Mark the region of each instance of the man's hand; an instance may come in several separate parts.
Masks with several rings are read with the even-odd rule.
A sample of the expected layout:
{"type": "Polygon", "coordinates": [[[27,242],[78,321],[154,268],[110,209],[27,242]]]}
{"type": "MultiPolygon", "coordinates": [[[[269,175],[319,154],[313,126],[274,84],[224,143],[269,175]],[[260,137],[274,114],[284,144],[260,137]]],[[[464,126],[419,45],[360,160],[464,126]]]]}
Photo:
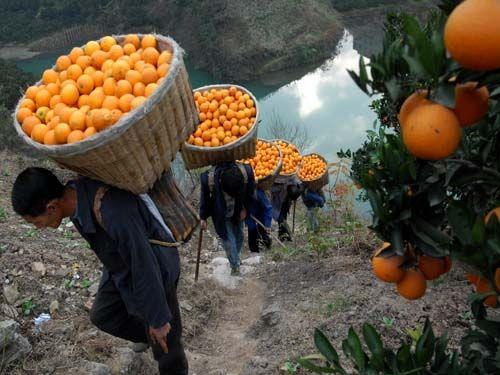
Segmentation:
{"type": "Polygon", "coordinates": [[[155,344],[159,344],[162,349],[164,353],[168,353],[167,338],[167,334],[171,331],[171,327],[170,323],[168,323],[163,326],[159,328],[154,328],[150,327],[149,330],[149,334],[154,345],[155,344]]]}
{"type": "Polygon", "coordinates": [[[207,221],[205,220],[201,220],[200,222],[200,226],[202,230],[206,230],[207,228],[207,221]]]}
{"type": "Polygon", "coordinates": [[[240,220],[243,221],[246,219],[247,215],[247,211],[244,207],[240,213],[240,220]]]}

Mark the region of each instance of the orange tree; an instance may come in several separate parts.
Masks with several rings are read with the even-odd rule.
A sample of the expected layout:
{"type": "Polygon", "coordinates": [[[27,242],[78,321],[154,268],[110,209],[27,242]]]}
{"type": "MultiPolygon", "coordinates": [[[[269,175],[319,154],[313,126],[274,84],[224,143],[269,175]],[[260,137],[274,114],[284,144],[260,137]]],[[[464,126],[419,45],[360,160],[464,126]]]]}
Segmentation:
{"type": "MultiPolygon", "coordinates": [[[[410,15],[400,14],[388,16],[382,53],[371,56],[369,64],[360,58],[359,73],[349,72],[359,87],[369,95],[378,95],[372,106],[379,119],[379,128],[368,132],[368,139],[360,149],[354,152],[351,176],[356,183],[361,185],[373,211],[372,229],[386,243],[376,253],[372,260],[374,274],[384,281],[394,283],[400,295],[408,299],[417,299],[424,295],[429,281],[450,270],[451,260],[466,272],[477,293],[470,297],[471,308],[477,324],[463,337],[460,354],[446,350],[446,338],[435,338],[429,322],[415,346],[403,345],[395,352],[384,347],[377,333],[368,325],[363,326],[363,335],[370,353],[365,353],[357,335],[352,328],[342,346],[344,352],[360,373],[414,373],[421,374],[476,373],[500,373],[500,321],[488,316],[488,309],[497,307],[500,288],[500,0],[444,0],[423,25],[410,15]]],[[[311,357],[300,360],[303,367],[321,373],[344,373],[343,369],[331,345],[321,332],[316,331],[315,341],[325,363],[318,365],[311,357]]]]}

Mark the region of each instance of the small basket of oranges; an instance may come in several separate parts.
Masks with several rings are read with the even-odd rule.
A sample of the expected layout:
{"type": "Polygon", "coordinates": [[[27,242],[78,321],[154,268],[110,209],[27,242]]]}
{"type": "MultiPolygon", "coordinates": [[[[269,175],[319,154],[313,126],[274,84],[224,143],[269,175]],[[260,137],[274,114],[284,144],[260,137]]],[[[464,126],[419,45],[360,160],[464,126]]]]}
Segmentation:
{"type": "Polygon", "coordinates": [[[256,99],[251,92],[241,86],[221,84],[202,87],[194,90],[194,98],[198,111],[199,119],[198,126],[183,145],[182,150],[182,156],[187,169],[193,169],[224,162],[249,158],[255,156],[257,139],[257,132],[259,112],[256,99]]]}
{"type": "Polygon", "coordinates": [[[280,149],[273,142],[261,139],[258,139],[256,147],[256,155],[252,158],[241,160],[242,163],[248,164],[252,167],[257,185],[260,189],[265,190],[270,189],[276,178],[279,174],[282,168],[282,157],[280,149]]]}
{"type": "Polygon", "coordinates": [[[327,162],[322,156],[318,154],[313,153],[308,155],[303,156],[297,174],[299,178],[303,183],[306,187],[312,190],[318,190],[328,184],[329,180],[329,176],[327,166],[327,162]]]}
{"type": "Polygon", "coordinates": [[[73,48],[69,54],[60,56],[53,67],[45,71],[40,81],[28,88],[17,106],[14,117],[15,128],[23,140],[43,155],[52,159],[62,166],[81,174],[136,193],[147,192],[170,165],[186,137],[193,132],[199,119],[183,59],[183,51],[173,39],[159,35],[130,34],[104,37],[98,41],[90,41],[83,46],[73,48]]]}
{"type": "Polygon", "coordinates": [[[286,183],[296,175],[299,166],[301,161],[302,157],[297,147],[293,144],[289,142],[284,140],[279,139],[272,141],[280,150],[282,157],[282,168],[279,174],[276,179],[276,182],[281,183],[286,183]]]}

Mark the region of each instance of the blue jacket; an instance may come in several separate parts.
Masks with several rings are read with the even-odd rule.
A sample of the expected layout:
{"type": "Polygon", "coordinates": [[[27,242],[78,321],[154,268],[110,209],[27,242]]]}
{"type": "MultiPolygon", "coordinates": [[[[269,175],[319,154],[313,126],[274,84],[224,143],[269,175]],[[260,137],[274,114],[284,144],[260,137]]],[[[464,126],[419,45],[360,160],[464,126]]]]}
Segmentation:
{"type": "Polygon", "coordinates": [[[102,283],[111,278],[117,288],[129,314],[139,317],[155,328],[161,327],[172,319],[172,313],[167,303],[167,295],[174,292],[180,271],[179,254],[176,247],[165,247],[151,244],[148,239],[156,239],[167,242],[174,242],[150,212],[140,197],[124,190],[110,187],[101,200],[101,214],[104,228],[100,226],[94,215],[94,198],[99,187],[105,185],[101,182],[86,178],[80,178],[68,184],[76,189],[77,197],[77,211],[71,219],[78,231],[85,238],[104,266],[102,283]]]}
{"type": "Polygon", "coordinates": [[[254,203],[251,207],[249,211],[249,215],[246,221],[249,230],[256,230],[258,225],[250,216],[251,215],[260,221],[266,228],[270,228],[272,223],[273,215],[273,208],[269,199],[266,194],[263,190],[256,188],[256,198],[254,203]]]}
{"type": "MultiPolygon", "coordinates": [[[[201,185],[200,214],[201,220],[206,220],[210,217],[212,217],[215,229],[219,237],[224,240],[227,239],[226,223],[226,204],[223,191],[221,186],[220,179],[221,172],[235,162],[222,163],[215,166],[214,175],[214,189],[210,192],[209,177],[210,169],[200,175],[201,185]]],[[[249,165],[244,165],[248,178],[247,184],[243,186],[242,193],[237,199],[241,200],[241,207],[246,209],[249,213],[255,199],[255,184],[253,170],[249,165]]],[[[239,216],[239,213],[234,214],[239,216]]]]}
{"type": "Polygon", "coordinates": [[[302,199],[304,204],[307,208],[312,208],[323,207],[325,203],[325,199],[324,195],[322,191],[316,192],[306,188],[303,193],[302,195],[302,199]]]}

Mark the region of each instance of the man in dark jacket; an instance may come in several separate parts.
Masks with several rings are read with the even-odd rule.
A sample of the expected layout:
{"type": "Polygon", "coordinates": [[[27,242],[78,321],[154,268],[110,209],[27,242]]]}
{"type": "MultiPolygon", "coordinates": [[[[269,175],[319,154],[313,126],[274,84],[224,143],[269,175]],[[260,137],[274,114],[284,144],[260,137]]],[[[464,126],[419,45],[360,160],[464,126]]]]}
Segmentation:
{"type": "Polygon", "coordinates": [[[300,197],[304,189],[303,184],[295,177],[290,179],[284,183],[276,182],[271,186],[273,213],[273,217],[278,223],[278,236],[281,241],[292,241],[292,237],[291,232],[287,223],[287,219],[292,203],[300,197]]]}
{"type": "Polygon", "coordinates": [[[307,209],[306,217],[308,222],[308,229],[311,231],[316,232],[319,226],[317,217],[317,213],[318,209],[323,207],[325,203],[325,198],[324,194],[322,190],[314,191],[306,187],[302,195],[303,202],[307,209]]]}
{"type": "Polygon", "coordinates": [[[256,190],[255,202],[252,206],[246,221],[248,229],[248,244],[251,252],[260,252],[261,245],[263,245],[268,249],[272,246],[272,241],[268,233],[271,229],[272,219],[272,206],[266,192],[257,187],[256,190]]]}
{"type": "Polygon", "coordinates": [[[91,321],[100,329],[114,336],[137,343],[150,343],[161,374],[188,374],[188,365],[181,339],[182,327],[176,289],[180,271],[179,255],[173,239],[167,228],[156,217],[144,198],[88,178],[80,178],[63,185],[50,171],[40,168],[28,168],[17,177],[12,192],[12,204],[16,212],[39,229],[48,228],[58,228],[64,218],[69,217],[79,232],[88,242],[104,266],[103,273],[98,292],[90,314],[91,321]],[[163,245],[151,244],[151,239],[158,241],[163,245]]]}
{"type": "Polygon", "coordinates": [[[249,165],[237,164],[233,161],[216,165],[200,176],[201,184],[200,215],[202,229],[207,229],[207,219],[211,217],[217,234],[220,238],[231,267],[231,276],[239,275],[240,257],[244,237],[243,230],[243,223],[254,201],[255,188],[254,175],[252,169],[249,165]]]}

